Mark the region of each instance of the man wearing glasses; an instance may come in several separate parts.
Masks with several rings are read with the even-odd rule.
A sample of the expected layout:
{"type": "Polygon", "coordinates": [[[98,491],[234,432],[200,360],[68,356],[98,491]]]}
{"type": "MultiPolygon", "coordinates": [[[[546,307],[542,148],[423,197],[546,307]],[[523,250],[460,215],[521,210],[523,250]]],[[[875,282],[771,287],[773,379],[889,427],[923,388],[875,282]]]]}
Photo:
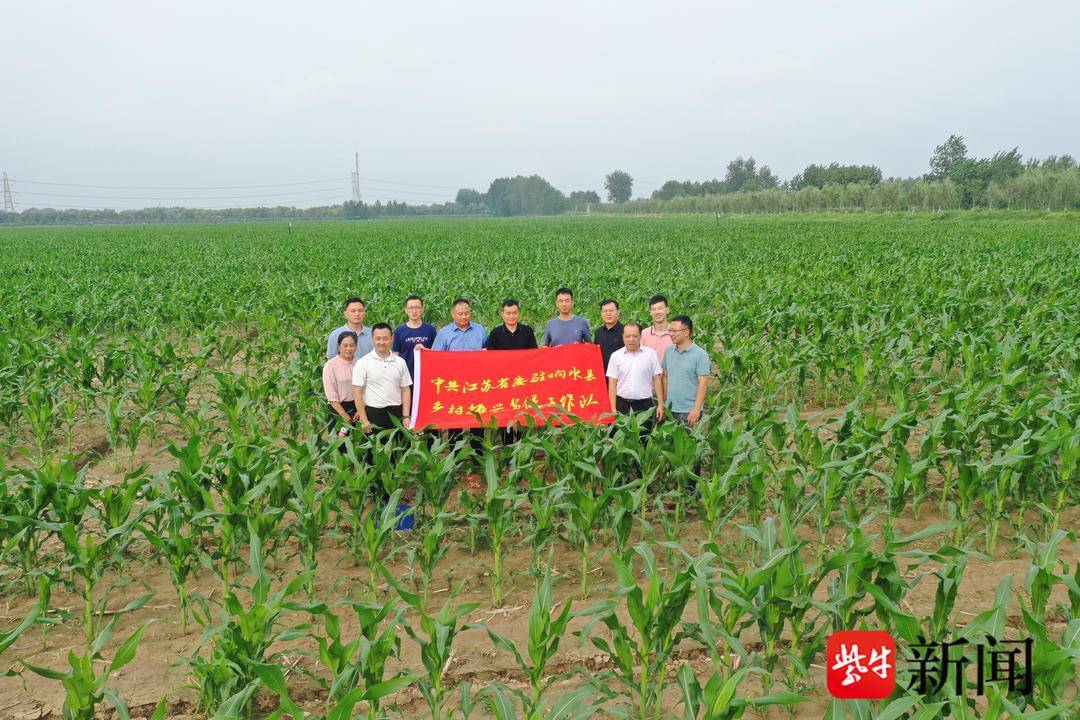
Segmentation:
{"type": "Polygon", "coordinates": [[[693,323],[687,315],[679,315],[671,320],[669,328],[674,344],[667,349],[663,357],[663,380],[664,396],[672,415],[676,420],[689,426],[695,425],[701,418],[711,366],[707,352],[692,341],[693,323]]]}
{"type": "Polygon", "coordinates": [[[433,345],[438,330],[434,325],[423,321],[424,309],[424,303],[418,295],[410,295],[405,302],[404,311],[408,320],[396,328],[393,333],[392,351],[404,359],[409,373],[409,378],[413,378],[414,366],[414,349],[421,346],[430,349],[433,345]]]}

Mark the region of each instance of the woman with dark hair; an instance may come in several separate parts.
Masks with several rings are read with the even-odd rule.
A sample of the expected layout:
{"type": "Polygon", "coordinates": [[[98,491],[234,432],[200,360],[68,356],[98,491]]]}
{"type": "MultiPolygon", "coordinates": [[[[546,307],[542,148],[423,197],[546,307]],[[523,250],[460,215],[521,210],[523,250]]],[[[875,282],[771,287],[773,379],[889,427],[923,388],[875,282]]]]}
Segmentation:
{"type": "MultiPolygon", "coordinates": [[[[356,360],[357,336],[354,331],[342,331],[337,338],[337,354],[325,363],[323,370],[323,384],[328,406],[329,419],[327,431],[332,433],[339,422],[347,426],[355,424],[359,419],[352,388],[352,375],[356,360]]],[[[348,432],[347,427],[342,427],[338,434],[344,437],[348,432]]]]}

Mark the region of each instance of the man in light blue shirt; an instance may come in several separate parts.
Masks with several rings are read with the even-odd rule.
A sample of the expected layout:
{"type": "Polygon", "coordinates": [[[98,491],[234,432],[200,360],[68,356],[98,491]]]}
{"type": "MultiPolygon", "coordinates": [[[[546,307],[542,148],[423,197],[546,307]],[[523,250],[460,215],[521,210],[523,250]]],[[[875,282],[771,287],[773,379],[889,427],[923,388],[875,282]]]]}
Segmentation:
{"type": "Polygon", "coordinates": [[[366,305],[360,297],[350,297],[345,301],[343,313],[347,320],[345,324],[331,332],[328,338],[326,356],[328,360],[334,358],[338,353],[337,341],[339,336],[342,332],[349,331],[355,333],[357,337],[356,358],[362,357],[374,349],[370,328],[364,326],[363,322],[366,312],[366,305]]]}
{"type": "Polygon", "coordinates": [[[482,350],[486,339],[486,332],[482,325],[471,321],[471,304],[466,298],[458,298],[453,303],[451,313],[454,322],[443,327],[437,334],[432,346],[433,350],[453,351],[482,350]]]}
{"type": "Polygon", "coordinates": [[[674,344],[666,349],[663,359],[663,376],[664,396],[674,418],[678,421],[690,426],[695,425],[700,419],[705,399],[711,368],[710,360],[706,351],[691,341],[693,324],[689,316],[681,315],[670,320],[670,331],[674,344]]]}

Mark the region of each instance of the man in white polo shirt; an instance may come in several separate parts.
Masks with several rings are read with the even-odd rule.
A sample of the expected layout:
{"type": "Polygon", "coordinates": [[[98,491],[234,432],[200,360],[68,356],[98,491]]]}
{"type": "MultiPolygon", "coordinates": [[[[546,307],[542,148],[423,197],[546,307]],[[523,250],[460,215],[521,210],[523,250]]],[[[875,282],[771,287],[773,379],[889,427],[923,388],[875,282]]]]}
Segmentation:
{"type": "MultiPolygon", "coordinates": [[[[662,420],[664,412],[663,388],[661,381],[663,371],[659,357],[655,351],[641,344],[641,326],[633,321],[623,326],[624,347],[612,353],[607,370],[609,394],[612,406],[618,413],[627,414],[655,409],[656,420],[662,420]]],[[[652,429],[652,418],[646,424],[646,428],[652,429]]]]}
{"type": "Polygon", "coordinates": [[[405,360],[391,352],[393,331],[389,324],[379,323],[372,327],[373,350],[357,360],[353,370],[353,394],[361,424],[365,432],[394,426],[391,417],[396,417],[403,424],[408,425],[411,402],[411,379],[405,360]]]}

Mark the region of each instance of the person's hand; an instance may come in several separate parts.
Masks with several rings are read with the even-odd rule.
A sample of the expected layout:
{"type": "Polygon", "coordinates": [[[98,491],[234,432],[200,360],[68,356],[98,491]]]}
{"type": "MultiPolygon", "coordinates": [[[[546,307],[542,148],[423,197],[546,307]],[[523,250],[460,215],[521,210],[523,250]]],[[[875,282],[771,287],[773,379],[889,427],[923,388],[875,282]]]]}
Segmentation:
{"type": "Polygon", "coordinates": [[[663,405],[657,405],[656,411],[656,415],[657,421],[662,421],[665,413],[663,405]]]}
{"type": "Polygon", "coordinates": [[[687,421],[688,425],[692,426],[696,424],[700,419],[701,415],[701,410],[695,408],[688,414],[687,421]]]}
{"type": "Polygon", "coordinates": [[[406,431],[411,431],[411,428],[409,427],[411,420],[411,416],[402,416],[402,428],[406,431]]]}
{"type": "Polygon", "coordinates": [[[352,418],[348,421],[352,424],[361,424],[361,417],[358,411],[352,415],[352,418]]]}
{"type": "Polygon", "coordinates": [[[374,427],[370,422],[364,422],[363,425],[363,433],[368,434],[373,433],[374,427]]]}

